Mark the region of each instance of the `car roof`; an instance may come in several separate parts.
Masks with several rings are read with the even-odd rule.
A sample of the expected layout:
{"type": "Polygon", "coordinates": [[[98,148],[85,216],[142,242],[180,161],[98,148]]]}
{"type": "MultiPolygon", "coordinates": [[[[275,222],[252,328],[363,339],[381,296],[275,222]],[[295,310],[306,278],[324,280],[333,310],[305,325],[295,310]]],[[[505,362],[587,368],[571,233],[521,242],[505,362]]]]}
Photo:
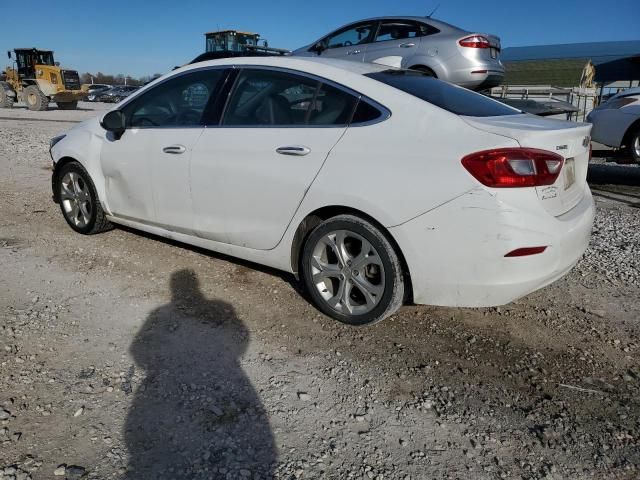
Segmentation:
{"type": "Polygon", "coordinates": [[[335,59],[319,57],[285,56],[249,56],[245,57],[238,57],[210,60],[187,65],[179,68],[175,72],[185,71],[210,66],[232,66],[251,65],[272,67],[289,68],[304,71],[308,69],[314,70],[318,70],[318,67],[327,67],[362,75],[391,69],[392,67],[370,63],[364,63],[335,59]]]}
{"type": "Polygon", "coordinates": [[[34,52],[34,51],[38,53],[53,53],[53,50],[45,50],[34,48],[14,48],[14,51],[17,52],[34,52]]]}
{"type": "Polygon", "coordinates": [[[258,51],[253,52],[249,51],[214,51],[216,52],[209,51],[201,54],[194,58],[190,63],[197,63],[210,60],[215,60],[225,58],[248,57],[252,56],[261,57],[275,55],[274,53],[258,51]]]}
{"type": "Polygon", "coordinates": [[[448,30],[446,29],[457,30],[465,31],[460,28],[440,20],[431,17],[425,16],[401,16],[386,16],[366,18],[345,24],[343,27],[339,27],[338,29],[351,25],[358,23],[370,21],[402,20],[409,20],[421,22],[427,22],[432,25],[442,30],[448,30]]]}

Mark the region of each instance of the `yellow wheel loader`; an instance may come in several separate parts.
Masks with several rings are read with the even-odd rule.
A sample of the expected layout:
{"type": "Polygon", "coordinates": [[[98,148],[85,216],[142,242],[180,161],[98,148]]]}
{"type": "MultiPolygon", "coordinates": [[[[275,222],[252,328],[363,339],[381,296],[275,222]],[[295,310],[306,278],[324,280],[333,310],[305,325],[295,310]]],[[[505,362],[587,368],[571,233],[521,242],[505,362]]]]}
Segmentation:
{"type": "MultiPolygon", "coordinates": [[[[76,109],[78,101],[84,99],[87,93],[81,89],[78,71],[61,68],[58,63],[54,61],[53,51],[31,49],[14,49],[15,58],[12,66],[8,66],[0,80],[0,108],[11,108],[16,101],[22,100],[30,110],[41,111],[47,109],[50,102],[55,102],[59,109],[67,110],[76,109]]],[[[8,51],[8,58],[12,59],[12,54],[8,51]]]]}

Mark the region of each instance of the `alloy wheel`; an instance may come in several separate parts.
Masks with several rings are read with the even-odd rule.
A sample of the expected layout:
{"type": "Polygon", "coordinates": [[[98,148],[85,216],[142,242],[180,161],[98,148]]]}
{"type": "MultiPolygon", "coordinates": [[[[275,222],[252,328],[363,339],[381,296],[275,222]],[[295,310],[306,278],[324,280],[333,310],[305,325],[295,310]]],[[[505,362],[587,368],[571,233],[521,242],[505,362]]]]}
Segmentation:
{"type": "Polygon", "coordinates": [[[338,230],[327,233],[317,241],[310,259],[312,280],[317,290],[329,307],[340,313],[352,315],[360,315],[370,312],[379,304],[385,289],[385,273],[383,264],[379,254],[369,241],[360,235],[348,230],[338,230]]]}
{"type": "Polygon", "coordinates": [[[93,209],[91,195],[89,187],[82,177],[77,173],[72,171],[65,174],[60,183],[60,199],[65,215],[73,224],[79,228],[83,228],[87,226],[91,219],[93,209]]]}

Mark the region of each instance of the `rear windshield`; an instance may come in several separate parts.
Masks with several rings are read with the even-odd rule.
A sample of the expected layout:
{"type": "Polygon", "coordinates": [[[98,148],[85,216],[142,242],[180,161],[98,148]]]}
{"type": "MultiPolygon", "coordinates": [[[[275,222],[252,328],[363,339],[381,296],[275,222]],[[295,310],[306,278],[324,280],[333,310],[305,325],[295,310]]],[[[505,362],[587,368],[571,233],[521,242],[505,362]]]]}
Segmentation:
{"type": "Polygon", "coordinates": [[[478,117],[500,116],[521,114],[522,112],[493,100],[475,92],[436,79],[420,72],[405,70],[389,70],[366,74],[369,77],[401,90],[423,100],[455,114],[460,115],[478,117]]]}

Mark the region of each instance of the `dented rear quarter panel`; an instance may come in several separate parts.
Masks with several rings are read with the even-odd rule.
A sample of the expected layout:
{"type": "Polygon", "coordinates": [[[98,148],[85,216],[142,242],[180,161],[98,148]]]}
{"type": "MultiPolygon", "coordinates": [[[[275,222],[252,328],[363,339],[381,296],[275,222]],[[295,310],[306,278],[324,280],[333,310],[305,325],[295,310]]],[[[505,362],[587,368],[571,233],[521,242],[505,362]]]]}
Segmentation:
{"type": "Polygon", "coordinates": [[[477,187],[478,183],[461,165],[462,158],[472,152],[499,147],[518,147],[517,142],[512,139],[477,130],[468,125],[457,116],[425,102],[416,102],[415,98],[400,92],[393,101],[382,103],[393,112],[390,118],[378,124],[350,127],[331,152],[301,205],[300,216],[331,203],[361,210],[387,227],[399,225],[477,187]]]}

